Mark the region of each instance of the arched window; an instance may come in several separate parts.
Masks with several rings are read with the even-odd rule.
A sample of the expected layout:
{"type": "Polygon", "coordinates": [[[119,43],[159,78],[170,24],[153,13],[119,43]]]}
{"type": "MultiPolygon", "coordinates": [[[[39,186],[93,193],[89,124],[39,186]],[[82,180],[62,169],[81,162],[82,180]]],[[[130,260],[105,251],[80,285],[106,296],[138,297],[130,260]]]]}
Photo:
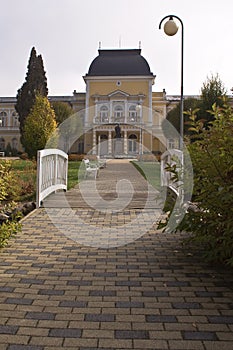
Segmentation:
{"type": "Polygon", "coordinates": [[[100,111],[100,121],[103,123],[108,122],[108,108],[105,104],[104,106],[101,106],[100,111]]]}
{"type": "Polygon", "coordinates": [[[12,126],[14,127],[18,127],[19,125],[19,121],[18,116],[16,112],[12,112],[12,126]]]}
{"type": "Polygon", "coordinates": [[[7,126],[6,120],[7,122],[7,113],[5,111],[1,111],[3,112],[0,112],[0,128],[2,126],[3,127],[7,126]]]}
{"type": "Polygon", "coordinates": [[[133,140],[137,139],[137,136],[134,134],[130,134],[129,137],[129,139],[135,139],[133,140]]]}
{"type": "Polygon", "coordinates": [[[129,116],[128,120],[130,123],[138,121],[137,120],[137,118],[136,105],[131,105],[129,108],[129,116]]]}
{"type": "Polygon", "coordinates": [[[137,151],[137,136],[134,134],[130,134],[129,136],[128,147],[129,153],[136,153],[137,151]]]}
{"type": "Polygon", "coordinates": [[[0,151],[4,151],[5,149],[5,139],[4,138],[0,138],[0,151]]]}
{"type": "Polygon", "coordinates": [[[114,108],[114,122],[119,123],[119,122],[123,122],[124,120],[124,113],[123,106],[121,105],[116,105],[114,108]]]}

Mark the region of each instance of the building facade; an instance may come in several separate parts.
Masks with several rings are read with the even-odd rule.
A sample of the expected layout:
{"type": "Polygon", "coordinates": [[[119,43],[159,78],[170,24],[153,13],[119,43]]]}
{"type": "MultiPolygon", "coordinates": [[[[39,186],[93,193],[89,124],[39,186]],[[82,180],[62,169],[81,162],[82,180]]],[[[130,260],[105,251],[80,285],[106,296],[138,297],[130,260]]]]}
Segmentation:
{"type": "MultiPolygon", "coordinates": [[[[86,93],[81,93],[74,91],[72,96],[50,96],[49,101],[60,101],[68,103],[72,106],[74,113],[82,111],[82,135],[71,143],[69,153],[89,153],[107,157],[135,157],[140,154],[151,153],[156,154],[162,152],[167,148],[175,145],[178,140],[169,140],[164,137],[161,126],[162,122],[166,117],[167,112],[180,101],[167,96],[165,92],[153,92],[152,88],[155,82],[155,76],[150,70],[149,64],[141,54],[141,49],[134,49],[128,50],[121,49],[117,50],[99,50],[98,55],[92,62],[87,73],[83,78],[86,84],[86,93]]],[[[3,96],[0,100],[0,151],[4,151],[8,147],[15,150],[23,151],[20,140],[18,117],[14,107],[16,102],[16,98],[3,96]]]]}

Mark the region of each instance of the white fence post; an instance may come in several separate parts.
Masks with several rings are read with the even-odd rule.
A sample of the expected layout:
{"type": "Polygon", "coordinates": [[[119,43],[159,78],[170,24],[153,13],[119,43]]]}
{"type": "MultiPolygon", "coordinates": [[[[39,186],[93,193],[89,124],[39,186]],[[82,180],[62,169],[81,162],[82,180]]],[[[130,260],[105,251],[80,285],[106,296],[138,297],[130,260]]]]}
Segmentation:
{"type": "Polygon", "coordinates": [[[53,192],[60,190],[67,190],[68,168],[68,155],[62,151],[57,149],[46,149],[38,151],[37,156],[37,180],[36,203],[38,209],[41,206],[43,199],[53,192]]]}

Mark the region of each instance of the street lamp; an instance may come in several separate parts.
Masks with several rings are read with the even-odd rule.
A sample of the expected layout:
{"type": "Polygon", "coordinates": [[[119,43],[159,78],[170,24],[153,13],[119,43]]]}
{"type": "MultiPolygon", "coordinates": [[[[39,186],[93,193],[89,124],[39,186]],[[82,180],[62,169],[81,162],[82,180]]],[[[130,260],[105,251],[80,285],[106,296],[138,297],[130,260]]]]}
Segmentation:
{"type": "Polygon", "coordinates": [[[184,130],[183,109],[183,63],[184,49],[183,51],[184,45],[184,28],[182,20],[178,17],[174,15],[169,15],[164,17],[161,21],[159,25],[159,29],[161,29],[161,25],[164,20],[168,18],[169,18],[167,22],[165,23],[164,27],[164,31],[168,36],[172,36],[176,34],[178,30],[178,27],[176,23],[173,19],[174,18],[175,18],[180,22],[181,26],[181,82],[180,103],[180,138],[179,145],[180,149],[183,149],[183,138],[184,130]]]}

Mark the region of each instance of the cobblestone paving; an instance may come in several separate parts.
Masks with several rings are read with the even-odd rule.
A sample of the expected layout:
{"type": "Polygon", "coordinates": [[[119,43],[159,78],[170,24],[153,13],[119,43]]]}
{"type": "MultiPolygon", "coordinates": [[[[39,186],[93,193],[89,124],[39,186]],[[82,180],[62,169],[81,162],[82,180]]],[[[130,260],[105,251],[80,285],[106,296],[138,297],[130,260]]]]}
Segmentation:
{"type": "MultiPolygon", "coordinates": [[[[43,350],[78,349],[82,350],[109,349],[208,350],[233,350],[233,270],[217,266],[212,266],[202,262],[199,253],[181,246],[182,234],[165,234],[157,231],[155,225],[143,236],[129,244],[118,247],[106,249],[90,247],[76,243],[61,232],[52,222],[45,209],[41,208],[35,211],[24,220],[22,232],[12,239],[9,246],[0,251],[0,350],[43,350]]],[[[99,224],[109,224],[109,217],[97,213],[94,209],[76,208],[76,212],[82,217],[95,217],[99,224]]],[[[114,225],[122,225],[123,211],[114,216],[114,225]]],[[[128,209],[125,214],[129,220],[137,215],[137,209],[128,209]]]]}

